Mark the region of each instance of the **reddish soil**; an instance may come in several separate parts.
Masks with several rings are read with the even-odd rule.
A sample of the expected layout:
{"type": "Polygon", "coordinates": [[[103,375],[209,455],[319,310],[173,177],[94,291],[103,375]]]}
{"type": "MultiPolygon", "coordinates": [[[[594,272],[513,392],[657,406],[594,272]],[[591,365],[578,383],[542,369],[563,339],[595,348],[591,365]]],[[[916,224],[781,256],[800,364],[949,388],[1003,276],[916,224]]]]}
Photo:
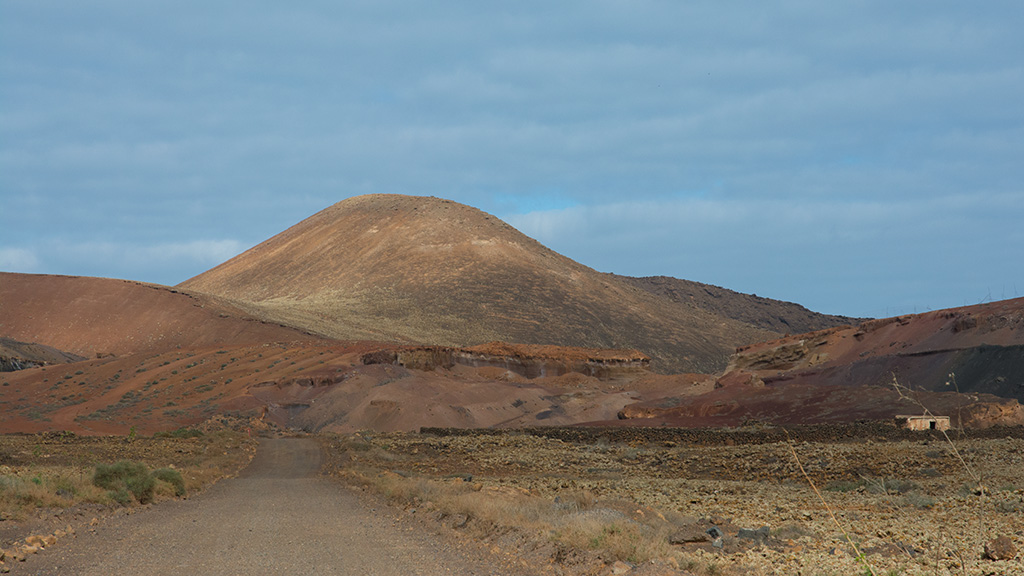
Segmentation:
{"type": "Polygon", "coordinates": [[[696,398],[682,398],[676,395],[644,401],[626,408],[621,415],[640,425],[731,426],[752,420],[786,423],[842,422],[863,419],[887,419],[898,413],[921,414],[925,408],[975,427],[1024,424],[1024,411],[1018,401],[1024,399],[1024,298],[974,306],[865,322],[855,327],[840,327],[739,348],[726,371],[714,379],[715,390],[696,398]]]}
{"type": "Polygon", "coordinates": [[[1024,422],[1024,299],[866,322],[734,347],[778,334],[761,328],[835,323],[844,319],[662,279],[632,282],[596,272],[551,251],[480,210],[443,200],[384,195],[350,199],[331,207],[232,260],[175,288],[111,279],[0,273],[0,336],[89,359],[68,364],[0,374],[0,431],[72,430],[83,433],[153,432],[200,422],[215,414],[253,416],[309,430],[414,430],[422,426],[521,427],[598,422],[621,426],[735,426],[753,421],[788,424],[882,420],[927,409],[975,428],[1024,422]],[[354,338],[343,342],[313,333],[354,338]],[[500,336],[523,344],[495,342],[500,336]]]}
{"type": "MultiPolygon", "coordinates": [[[[93,359],[66,365],[43,367],[4,374],[0,388],[0,405],[5,415],[0,421],[0,432],[71,430],[82,434],[125,433],[131,427],[144,434],[196,424],[217,413],[253,417],[310,430],[415,430],[422,426],[523,426],[541,424],[562,425],[589,420],[613,418],[619,409],[638,398],[627,382],[610,383],[576,373],[530,380],[506,369],[459,365],[422,371],[391,364],[363,365],[363,358],[388,350],[387,344],[320,341],[277,343],[146,352],[93,359]]],[[[669,384],[646,386],[663,392],[675,379],[639,373],[669,384]]]]}
{"type": "Polygon", "coordinates": [[[316,338],[302,331],[261,321],[214,297],[193,294],[157,285],[115,279],[6,273],[0,272],[0,335],[26,342],[43,344],[85,357],[109,354],[120,355],[139,351],[214,346],[225,343],[238,344],[277,341],[312,340],[316,338]]]}
{"type": "Polygon", "coordinates": [[[499,342],[495,341],[480,345],[464,348],[467,352],[485,355],[515,358],[537,358],[562,360],[618,362],[640,362],[649,361],[648,357],[640,351],[634,350],[606,349],[571,347],[543,345],[530,345],[499,342]]]}

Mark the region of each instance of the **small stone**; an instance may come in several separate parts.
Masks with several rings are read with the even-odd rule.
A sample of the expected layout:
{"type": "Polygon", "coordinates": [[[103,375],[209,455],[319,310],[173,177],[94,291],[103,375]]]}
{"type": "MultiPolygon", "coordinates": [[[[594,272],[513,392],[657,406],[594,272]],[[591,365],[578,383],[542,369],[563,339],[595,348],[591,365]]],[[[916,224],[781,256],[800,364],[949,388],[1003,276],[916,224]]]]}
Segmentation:
{"type": "Polygon", "coordinates": [[[89,523],[90,526],[95,526],[99,524],[99,522],[97,518],[95,517],[91,519],[91,520],[89,523]]]}
{"type": "Polygon", "coordinates": [[[25,541],[26,545],[36,547],[43,547],[43,537],[39,535],[31,535],[27,537],[26,536],[25,541]]]}
{"type": "Polygon", "coordinates": [[[763,543],[770,537],[770,528],[767,526],[763,526],[757,529],[749,529],[743,528],[739,530],[737,537],[743,539],[748,539],[753,540],[758,543],[763,543]]]}
{"type": "Polygon", "coordinates": [[[465,527],[468,523],[470,519],[469,515],[461,514],[456,514],[451,516],[450,520],[451,522],[451,527],[457,529],[465,527]]]}
{"type": "Polygon", "coordinates": [[[611,565],[607,573],[613,576],[620,576],[628,573],[633,570],[634,566],[628,563],[621,561],[617,561],[611,565]]]}
{"type": "Polygon", "coordinates": [[[42,543],[44,547],[50,547],[56,544],[57,540],[57,537],[53,535],[47,535],[42,538],[42,543]]]}
{"type": "Polygon", "coordinates": [[[1010,538],[1004,535],[994,539],[986,544],[984,549],[986,557],[992,560],[1011,560],[1016,556],[1017,552],[1016,548],[1010,538]]]}
{"type": "Polygon", "coordinates": [[[39,552],[41,548],[39,546],[31,545],[26,544],[21,547],[21,552],[23,557],[22,560],[23,562],[25,557],[29,556],[27,555],[35,554],[39,552]]]}

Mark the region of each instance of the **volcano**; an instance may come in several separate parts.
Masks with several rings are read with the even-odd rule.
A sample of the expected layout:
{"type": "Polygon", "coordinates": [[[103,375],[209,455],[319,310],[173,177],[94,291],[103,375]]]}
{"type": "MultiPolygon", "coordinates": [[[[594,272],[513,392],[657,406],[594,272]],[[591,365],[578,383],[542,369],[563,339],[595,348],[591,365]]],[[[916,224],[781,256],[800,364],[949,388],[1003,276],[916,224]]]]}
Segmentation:
{"type": "MultiPolygon", "coordinates": [[[[624,278],[598,272],[549,249],[492,215],[456,202],[429,197],[370,195],[341,201],[238,256],[179,285],[184,290],[215,295],[274,322],[310,330],[331,338],[467,346],[498,340],[531,344],[637,349],[653,357],[652,368],[659,371],[712,372],[723,369],[736,347],[776,337],[781,333],[706,308],[672,300],[624,278]]],[[[819,328],[837,325],[842,320],[819,315],[819,328]]]]}

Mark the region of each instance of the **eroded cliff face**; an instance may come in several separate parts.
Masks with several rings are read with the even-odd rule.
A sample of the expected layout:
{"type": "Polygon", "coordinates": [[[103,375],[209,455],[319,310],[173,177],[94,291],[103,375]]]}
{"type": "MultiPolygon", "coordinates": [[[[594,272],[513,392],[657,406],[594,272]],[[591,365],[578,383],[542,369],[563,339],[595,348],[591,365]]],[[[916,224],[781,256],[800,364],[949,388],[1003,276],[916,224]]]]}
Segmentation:
{"type": "Polygon", "coordinates": [[[963,427],[983,429],[998,426],[1017,426],[1024,425],[1024,407],[1015,400],[1009,400],[1005,402],[976,402],[958,410],[958,415],[960,423],[963,427]]]}
{"type": "Polygon", "coordinates": [[[363,364],[395,364],[410,369],[430,371],[440,368],[449,369],[458,364],[475,368],[491,367],[503,369],[528,379],[543,377],[556,377],[571,373],[576,373],[602,380],[609,380],[636,375],[649,368],[650,358],[635,350],[592,349],[554,346],[523,345],[494,342],[474,347],[460,348],[432,346],[421,346],[384,349],[363,355],[363,364]]]}

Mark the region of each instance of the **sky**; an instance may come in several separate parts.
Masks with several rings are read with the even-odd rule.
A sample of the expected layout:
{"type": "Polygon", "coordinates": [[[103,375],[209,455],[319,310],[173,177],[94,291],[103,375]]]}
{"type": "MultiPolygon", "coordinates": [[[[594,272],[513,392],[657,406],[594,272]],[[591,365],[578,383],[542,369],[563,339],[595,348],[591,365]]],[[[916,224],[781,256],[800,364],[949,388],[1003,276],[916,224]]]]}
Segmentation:
{"type": "Polygon", "coordinates": [[[551,248],[599,271],[637,276],[668,275],[798,303],[819,312],[878,318],[1024,295],[1024,2],[789,2],[567,1],[557,2],[216,2],[0,0],[0,271],[116,277],[173,285],[202,272],[342,199],[372,192],[445,197],[493,213],[551,248]]]}

